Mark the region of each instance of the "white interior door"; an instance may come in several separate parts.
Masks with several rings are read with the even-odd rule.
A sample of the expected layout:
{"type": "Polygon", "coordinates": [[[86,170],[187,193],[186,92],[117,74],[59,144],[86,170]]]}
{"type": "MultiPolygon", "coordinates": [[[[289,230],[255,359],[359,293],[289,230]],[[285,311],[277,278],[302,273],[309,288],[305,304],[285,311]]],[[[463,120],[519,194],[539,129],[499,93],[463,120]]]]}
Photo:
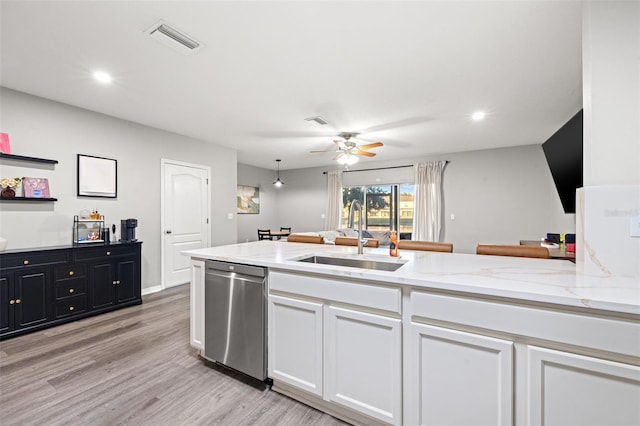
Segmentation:
{"type": "Polygon", "coordinates": [[[162,217],[161,221],[163,237],[162,256],[162,284],[164,288],[190,282],[190,258],[179,254],[185,250],[190,250],[209,246],[209,218],[210,214],[209,189],[209,179],[210,171],[209,167],[178,162],[162,159],[163,182],[162,195],[162,217]]]}

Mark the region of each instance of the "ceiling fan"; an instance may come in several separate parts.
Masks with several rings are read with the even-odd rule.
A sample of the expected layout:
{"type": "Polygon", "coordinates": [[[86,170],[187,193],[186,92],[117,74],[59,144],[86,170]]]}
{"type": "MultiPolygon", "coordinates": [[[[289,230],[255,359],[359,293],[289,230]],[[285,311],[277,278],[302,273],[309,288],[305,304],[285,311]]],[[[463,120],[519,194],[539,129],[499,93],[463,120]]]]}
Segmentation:
{"type": "Polygon", "coordinates": [[[343,132],[338,135],[343,140],[336,140],[332,141],[338,146],[336,148],[327,150],[317,151],[309,151],[312,153],[336,152],[338,153],[334,160],[336,160],[340,163],[349,165],[354,164],[357,160],[357,156],[373,157],[377,154],[366,150],[383,146],[383,142],[376,142],[362,145],[358,145],[350,139],[356,137],[359,133],[349,132],[343,132]]]}

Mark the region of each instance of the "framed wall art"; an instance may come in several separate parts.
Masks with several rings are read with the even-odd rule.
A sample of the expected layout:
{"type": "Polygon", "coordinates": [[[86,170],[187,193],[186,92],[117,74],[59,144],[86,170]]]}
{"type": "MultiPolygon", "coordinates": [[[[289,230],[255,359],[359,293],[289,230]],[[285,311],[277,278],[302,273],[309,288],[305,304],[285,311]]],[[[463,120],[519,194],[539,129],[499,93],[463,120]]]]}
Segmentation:
{"type": "Polygon", "coordinates": [[[257,187],[237,185],[237,214],[260,214],[260,207],[259,188],[257,187]]]}
{"type": "Polygon", "coordinates": [[[80,154],[77,154],[77,196],[94,197],[117,198],[117,160],[80,154]]]}

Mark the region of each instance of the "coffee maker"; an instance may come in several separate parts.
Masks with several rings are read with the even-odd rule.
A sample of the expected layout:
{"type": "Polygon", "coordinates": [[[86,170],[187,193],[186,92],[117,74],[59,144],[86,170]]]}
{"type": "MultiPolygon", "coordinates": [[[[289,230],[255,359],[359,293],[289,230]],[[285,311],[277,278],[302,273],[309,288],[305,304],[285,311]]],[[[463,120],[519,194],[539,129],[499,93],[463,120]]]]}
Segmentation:
{"type": "Polygon", "coordinates": [[[121,242],[132,242],[137,241],[135,234],[135,229],[137,226],[137,219],[129,218],[131,219],[121,220],[121,242]]]}

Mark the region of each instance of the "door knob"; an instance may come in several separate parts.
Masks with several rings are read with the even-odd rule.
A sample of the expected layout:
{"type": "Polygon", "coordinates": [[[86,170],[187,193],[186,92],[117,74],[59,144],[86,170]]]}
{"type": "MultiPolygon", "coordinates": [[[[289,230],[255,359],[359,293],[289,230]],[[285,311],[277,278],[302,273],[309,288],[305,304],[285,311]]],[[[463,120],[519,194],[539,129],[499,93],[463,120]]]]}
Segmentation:
{"type": "Polygon", "coordinates": [[[165,233],[168,234],[172,234],[172,230],[166,230],[165,233]]]}

